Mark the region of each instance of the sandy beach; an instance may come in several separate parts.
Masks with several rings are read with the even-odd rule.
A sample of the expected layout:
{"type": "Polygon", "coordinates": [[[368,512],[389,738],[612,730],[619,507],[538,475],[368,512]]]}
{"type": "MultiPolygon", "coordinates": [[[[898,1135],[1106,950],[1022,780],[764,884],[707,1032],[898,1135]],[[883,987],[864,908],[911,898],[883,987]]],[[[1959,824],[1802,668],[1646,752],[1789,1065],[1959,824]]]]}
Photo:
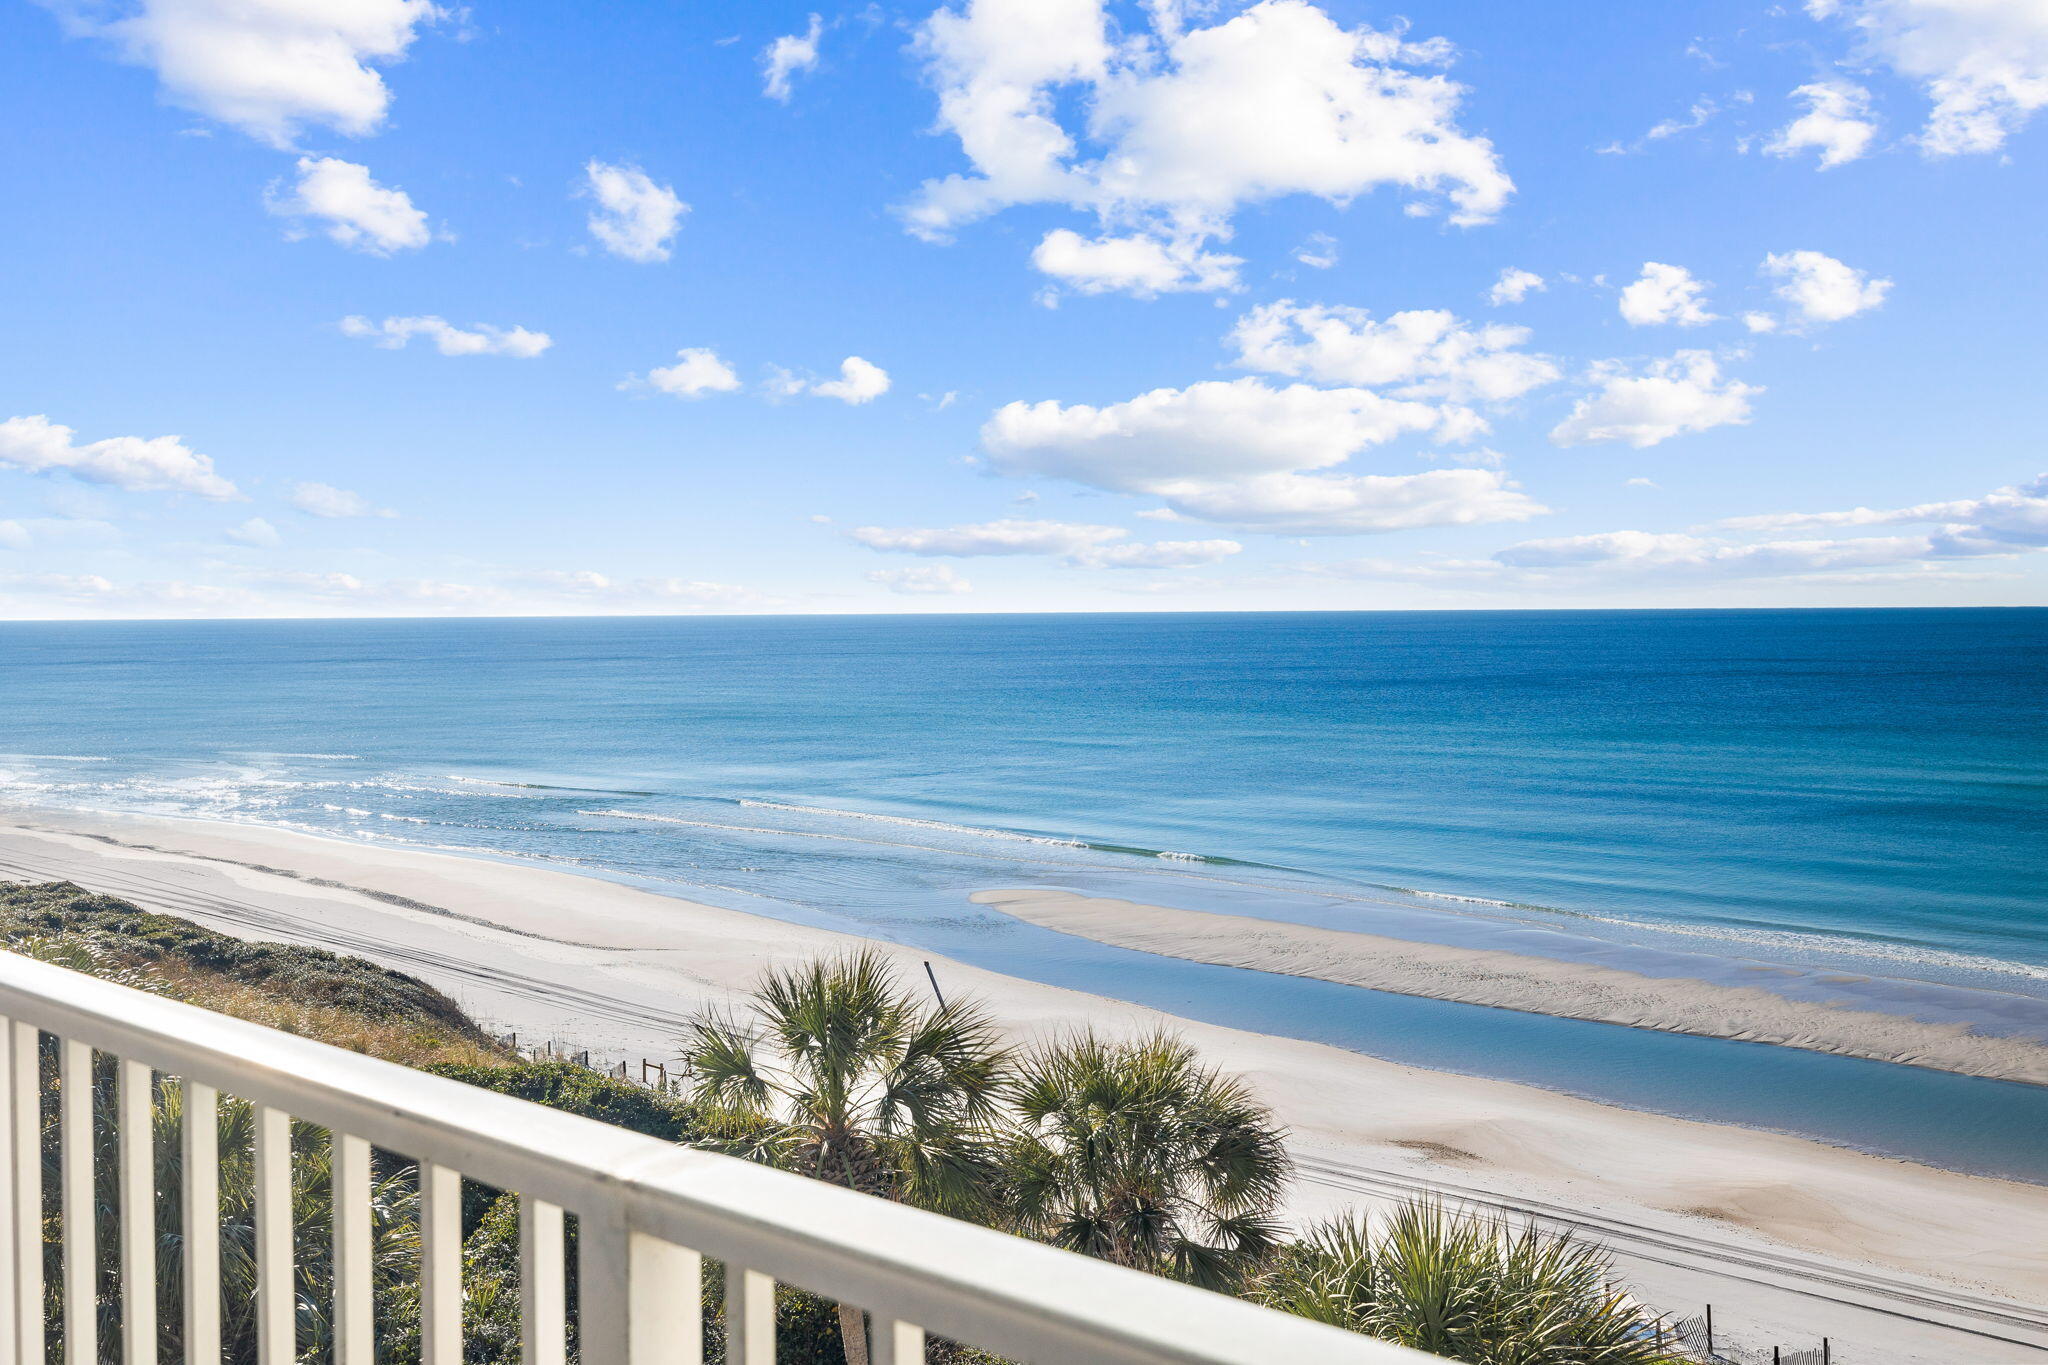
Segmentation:
{"type": "MultiPolygon", "coordinates": [[[[1711,1299],[1728,1338],[1762,1346],[1832,1335],[1839,1360],[1922,1365],[2039,1360],[2048,1349],[2047,1188],[1945,1172],[1780,1135],[1638,1113],[1516,1084],[1420,1070],[1321,1045],[1172,1018],[1144,1008],[930,958],[947,991],[978,996],[1020,1041],[1086,1026],[1123,1035],[1167,1026],[1186,1035],[1214,1065],[1246,1075],[1289,1126],[1303,1173],[1292,1212],[1305,1218],[1420,1188],[1584,1226],[1611,1244],[1647,1299],[1682,1315],[1711,1299]]],[[[321,838],[255,826],[20,809],[0,812],[0,878],[71,881],[250,937],[316,943],[407,969],[448,991],[479,1017],[527,1037],[555,1037],[604,1059],[669,1058],[681,1020],[703,1005],[727,1002],[766,966],[857,946],[862,940],[540,867],[321,838]]],[[[1004,908],[1030,916],[1099,918],[1099,912],[1008,900],[1004,908]]],[[[1176,912],[1128,921],[1166,952],[1176,912]]],[[[925,952],[882,944],[907,972],[922,974],[925,952]]]]}
{"type": "Polygon", "coordinates": [[[1957,1023],[1938,1023],[1839,1004],[1794,999],[1760,988],[1737,987],[1679,977],[1659,977],[1593,963],[1563,961],[1498,950],[1446,945],[1262,919],[1165,907],[1048,889],[978,891],[970,898],[1043,927],[1124,948],[1213,964],[1311,978],[1379,990],[1636,1027],[1759,1042],[2048,1086],[2048,1047],[2028,1038],[1987,1035],[1957,1023]]]}

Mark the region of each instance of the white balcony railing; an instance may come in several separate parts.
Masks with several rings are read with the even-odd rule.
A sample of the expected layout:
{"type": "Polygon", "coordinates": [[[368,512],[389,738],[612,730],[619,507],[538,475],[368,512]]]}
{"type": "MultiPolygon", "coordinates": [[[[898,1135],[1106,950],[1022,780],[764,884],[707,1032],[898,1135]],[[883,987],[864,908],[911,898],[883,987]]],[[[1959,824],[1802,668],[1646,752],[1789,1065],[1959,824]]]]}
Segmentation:
{"type": "Polygon", "coordinates": [[[58,1297],[64,1365],[156,1365],[159,1300],[154,1207],[174,1196],[182,1209],[180,1325],[186,1363],[221,1360],[222,1300],[217,1097],[233,1094],[253,1105],[256,1365],[289,1365],[297,1359],[291,1122],[324,1126],[331,1142],[333,1365],[373,1365],[382,1356],[373,1304],[370,1191],[372,1147],[418,1162],[422,1365],[462,1365],[463,1347],[460,1194],[464,1177],[519,1194],[523,1365],[563,1365],[566,1283],[577,1276],[581,1360],[590,1365],[696,1365],[702,1358],[701,1258],[724,1262],[729,1365],[773,1365],[774,1286],[788,1283],[868,1310],[876,1365],[923,1361],[926,1331],[1043,1365],[1305,1365],[1420,1365],[1433,1357],[736,1159],[690,1149],[170,1001],[18,956],[0,955],[0,1230],[0,1365],[46,1365],[45,1303],[58,1297]],[[93,1214],[96,1182],[93,1089],[94,1054],[115,1060],[118,1272],[103,1276],[93,1214]],[[152,1116],[159,1074],[183,1087],[181,1189],[158,1192],[152,1116]],[[43,1035],[55,1038],[59,1175],[55,1207],[44,1207],[43,1035]],[[61,1236],[61,1295],[45,1292],[45,1237],[61,1236]],[[99,1307],[109,1293],[118,1299],[118,1341],[99,1341],[99,1307]],[[564,1264],[563,1213],[578,1218],[577,1266],[564,1264]]]}

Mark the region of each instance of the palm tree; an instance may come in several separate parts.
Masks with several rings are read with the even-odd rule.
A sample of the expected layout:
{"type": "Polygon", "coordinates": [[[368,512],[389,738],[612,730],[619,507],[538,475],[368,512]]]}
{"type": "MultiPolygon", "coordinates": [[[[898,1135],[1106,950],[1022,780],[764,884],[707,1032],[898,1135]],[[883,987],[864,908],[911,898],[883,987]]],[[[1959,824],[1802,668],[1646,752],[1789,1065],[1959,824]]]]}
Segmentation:
{"type": "Polygon", "coordinates": [[[1253,1295],[1270,1306],[1472,1365],[1673,1365],[1682,1358],[1660,1342],[1661,1332],[1616,1281],[1610,1256],[1597,1246],[1493,1217],[1448,1211],[1438,1203],[1416,1201],[1397,1205],[1377,1228],[1359,1214],[1320,1225],[1279,1253],[1253,1295]]]}
{"type": "MultiPolygon", "coordinates": [[[[1006,1054],[981,1008],[958,1001],[931,1008],[905,989],[882,957],[864,952],[768,973],[750,997],[746,1017],[713,1012],[696,1018],[685,1041],[694,1095],[713,1146],[843,1186],[962,1217],[987,1216],[1000,1186],[991,1135],[1006,1054]]],[[[841,1303],[838,1316],[848,1365],[867,1365],[865,1326],[861,1309],[841,1303]]]]}
{"type": "Polygon", "coordinates": [[[1274,1210],[1291,1168],[1281,1128],[1241,1081],[1202,1066],[1188,1043],[1164,1034],[1124,1043],[1086,1033],[1033,1052],[1007,1093],[1017,1121],[1007,1152],[1014,1211],[1023,1230],[1071,1250],[1213,1288],[1232,1288],[1276,1246],[1281,1232],[1274,1210]]]}

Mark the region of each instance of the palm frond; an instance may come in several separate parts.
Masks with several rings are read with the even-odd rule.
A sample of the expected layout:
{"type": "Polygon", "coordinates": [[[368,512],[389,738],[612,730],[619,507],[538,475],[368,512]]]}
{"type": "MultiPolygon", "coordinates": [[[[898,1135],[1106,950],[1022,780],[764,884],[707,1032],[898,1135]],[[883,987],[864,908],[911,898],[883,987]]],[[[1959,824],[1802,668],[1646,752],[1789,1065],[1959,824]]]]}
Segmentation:
{"type": "Polygon", "coordinates": [[[1096,1256],[1223,1289],[1242,1281],[1279,1239],[1272,1213],[1290,1171],[1283,1131],[1243,1085],[1205,1068],[1186,1041],[1163,1032],[1123,1043],[1082,1031],[1029,1052],[1004,1094],[1018,1129],[1006,1147],[1012,1171],[1011,1208],[1022,1229],[1096,1256]]]}
{"type": "Polygon", "coordinates": [[[1359,1216],[1322,1224],[1279,1252],[1254,1289],[1254,1297],[1275,1307],[1474,1365],[1674,1365],[1681,1357],[1661,1344],[1647,1316],[1618,1283],[1610,1255],[1592,1244],[1486,1214],[1456,1211],[1432,1200],[1400,1204],[1376,1225],[1359,1216]]]}
{"type": "Polygon", "coordinates": [[[759,1062],[759,1040],[738,1022],[723,1015],[705,1015],[694,1021],[683,1041],[683,1049],[698,1102],[707,1108],[763,1118],[770,1117],[778,1089],[759,1062]]]}
{"type": "Polygon", "coordinates": [[[1005,1056],[994,1024],[980,1007],[964,1001],[933,1008],[902,986],[885,956],[868,950],[769,971],[748,999],[746,1023],[714,1014],[696,1020],[685,1043],[694,1064],[696,1099],[730,1124],[751,1117],[769,1128],[724,1143],[724,1150],[749,1150],[782,1166],[865,1191],[969,1215],[989,1213],[1000,1185],[991,1129],[1005,1056]]]}

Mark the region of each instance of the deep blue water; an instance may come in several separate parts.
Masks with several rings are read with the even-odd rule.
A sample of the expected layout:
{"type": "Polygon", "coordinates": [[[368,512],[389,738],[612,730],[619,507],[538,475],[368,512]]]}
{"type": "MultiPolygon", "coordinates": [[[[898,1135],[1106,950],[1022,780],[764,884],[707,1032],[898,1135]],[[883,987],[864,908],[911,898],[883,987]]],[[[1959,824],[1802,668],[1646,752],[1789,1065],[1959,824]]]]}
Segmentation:
{"type": "Polygon", "coordinates": [[[2003,993],[1944,1000],[2048,999],[2048,610],[1430,613],[75,624],[0,624],[0,799],[258,821],[357,837],[560,861],[735,906],[914,942],[1003,969],[1435,1066],[1536,1081],[1648,1108],[1783,1128],[1950,1164],[2048,1178],[2048,1091],[1813,1055],[1423,1001],[1118,952],[1017,924],[965,901],[972,889],[1034,884],[1567,955],[1622,944],[1652,970],[1693,972],[1752,958],[2003,993]]]}

